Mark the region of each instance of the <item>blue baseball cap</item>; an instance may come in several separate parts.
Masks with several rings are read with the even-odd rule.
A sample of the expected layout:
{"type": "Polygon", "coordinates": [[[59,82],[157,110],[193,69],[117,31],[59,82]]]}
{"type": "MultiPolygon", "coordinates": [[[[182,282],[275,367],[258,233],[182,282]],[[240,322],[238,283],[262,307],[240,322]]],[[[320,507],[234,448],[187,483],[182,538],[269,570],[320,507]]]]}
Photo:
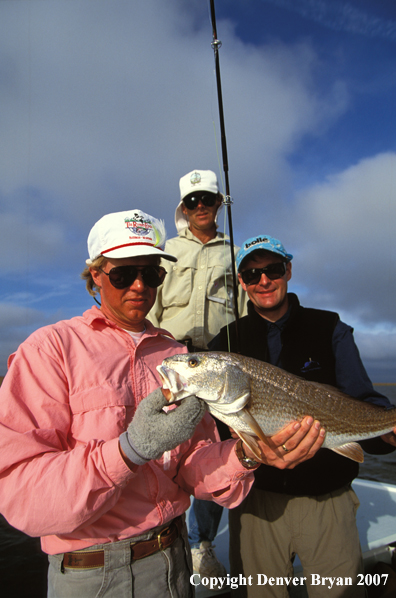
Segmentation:
{"type": "Polygon", "coordinates": [[[284,258],[287,263],[293,259],[293,255],[287,253],[284,247],[280,241],[268,235],[261,235],[256,237],[250,238],[243,243],[241,248],[238,252],[236,258],[237,270],[239,272],[242,261],[251,253],[259,249],[265,250],[279,255],[284,258]]]}

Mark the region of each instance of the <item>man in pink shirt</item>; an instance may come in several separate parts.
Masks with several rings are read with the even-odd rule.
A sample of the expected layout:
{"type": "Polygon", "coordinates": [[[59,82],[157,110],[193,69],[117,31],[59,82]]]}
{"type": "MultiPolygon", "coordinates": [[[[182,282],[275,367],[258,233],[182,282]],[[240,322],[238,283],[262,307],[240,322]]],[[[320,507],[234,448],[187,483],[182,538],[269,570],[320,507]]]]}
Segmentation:
{"type": "MultiPolygon", "coordinates": [[[[48,594],[49,598],[132,597],[160,597],[186,598],[195,594],[190,581],[192,567],[184,517],[191,495],[231,508],[243,501],[253,482],[253,470],[259,463],[233,439],[220,443],[214,421],[205,411],[204,403],[192,395],[178,406],[167,409],[156,368],[165,357],[187,351],[168,334],[145,319],[156,298],[156,290],[166,275],[160,264],[161,259],[176,261],[175,257],[164,252],[165,234],[163,223],[138,209],[106,215],[95,224],[88,237],[89,260],[82,275],[92,296],[100,294],[100,309],[93,307],[80,316],[39,329],[28,338],[9,359],[9,369],[0,390],[0,510],[10,524],[32,536],[40,536],[43,550],[49,555],[48,594]]],[[[295,422],[270,439],[268,446],[261,443],[262,461],[281,468],[291,468],[314,455],[323,442],[324,432],[311,417],[300,423],[295,422]],[[287,453],[281,446],[288,442],[287,453]]]]}

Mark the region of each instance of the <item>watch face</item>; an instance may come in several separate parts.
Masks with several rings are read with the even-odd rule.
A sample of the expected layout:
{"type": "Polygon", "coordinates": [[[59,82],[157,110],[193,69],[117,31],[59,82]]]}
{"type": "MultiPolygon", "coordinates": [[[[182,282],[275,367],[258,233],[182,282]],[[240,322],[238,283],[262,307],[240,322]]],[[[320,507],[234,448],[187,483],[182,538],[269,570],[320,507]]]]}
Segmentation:
{"type": "Polygon", "coordinates": [[[236,446],[236,454],[239,460],[245,468],[249,469],[256,468],[260,463],[246,456],[243,450],[243,445],[242,441],[239,441],[236,446]]]}
{"type": "Polygon", "coordinates": [[[246,467],[248,468],[252,468],[256,467],[259,463],[256,461],[247,457],[244,457],[242,460],[246,467]]]}

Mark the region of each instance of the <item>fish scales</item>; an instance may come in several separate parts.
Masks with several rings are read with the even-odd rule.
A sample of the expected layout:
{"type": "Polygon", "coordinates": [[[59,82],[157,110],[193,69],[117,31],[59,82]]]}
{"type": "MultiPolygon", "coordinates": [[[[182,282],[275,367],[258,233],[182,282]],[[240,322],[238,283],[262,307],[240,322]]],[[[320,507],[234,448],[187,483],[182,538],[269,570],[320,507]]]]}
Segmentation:
{"type": "MultiPolygon", "coordinates": [[[[351,447],[349,443],[382,435],[396,428],[396,409],[387,409],[349,397],[334,387],[307,381],[272,365],[255,359],[231,353],[215,352],[176,355],[165,359],[158,369],[163,381],[163,387],[169,389],[174,401],[193,394],[205,400],[211,413],[236,431],[246,443],[250,442],[246,435],[252,437],[272,436],[291,421],[299,420],[308,415],[317,419],[326,430],[324,446],[355,460],[364,460],[360,446],[351,447]],[[356,449],[361,455],[356,457],[356,449]]],[[[253,449],[254,439],[249,446],[253,449]]]]}
{"type": "Polygon", "coordinates": [[[334,388],[307,381],[266,363],[241,356],[237,356],[240,368],[251,377],[251,396],[246,406],[258,422],[266,435],[272,435],[288,423],[296,419],[301,420],[304,416],[309,415],[319,420],[329,433],[330,437],[326,439],[325,446],[335,446],[343,441],[350,441],[352,435],[356,439],[375,437],[385,429],[389,432],[396,424],[396,413],[392,410],[385,410],[369,403],[360,401],[348,396],[334,388]]]}

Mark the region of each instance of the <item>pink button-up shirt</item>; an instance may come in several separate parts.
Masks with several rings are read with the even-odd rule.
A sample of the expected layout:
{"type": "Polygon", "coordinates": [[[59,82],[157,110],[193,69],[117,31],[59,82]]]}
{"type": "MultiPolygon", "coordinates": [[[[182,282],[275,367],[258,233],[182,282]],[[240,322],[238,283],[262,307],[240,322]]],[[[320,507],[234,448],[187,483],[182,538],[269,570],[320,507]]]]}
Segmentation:
{"type": "Polygon", "coordinates": [[[139,402],[161,384],[156,367],[165,357],[186,351],[185,347],[146,321],[146,331],[137,345],[126,331],[107,320],[99,309],[93,307],[81,316],[39,329],[28,338],[11,357],[9,370],[0,389],[0,511],[13,526],[32,536],[41,536],[42,549],[51,555],[127,538],[169,521],[189,508],[191,494],[199,498],[213,500],[229,508],[239,505],[253,484],[253,474],[242,467],[235,454],[235,441],[218,442],[217,430],[211,417],[207,413],[192,438],[156,461],[151,461],[132,472],[125,464],[119,452],[118,437],[127,427],[139,402]]]}

